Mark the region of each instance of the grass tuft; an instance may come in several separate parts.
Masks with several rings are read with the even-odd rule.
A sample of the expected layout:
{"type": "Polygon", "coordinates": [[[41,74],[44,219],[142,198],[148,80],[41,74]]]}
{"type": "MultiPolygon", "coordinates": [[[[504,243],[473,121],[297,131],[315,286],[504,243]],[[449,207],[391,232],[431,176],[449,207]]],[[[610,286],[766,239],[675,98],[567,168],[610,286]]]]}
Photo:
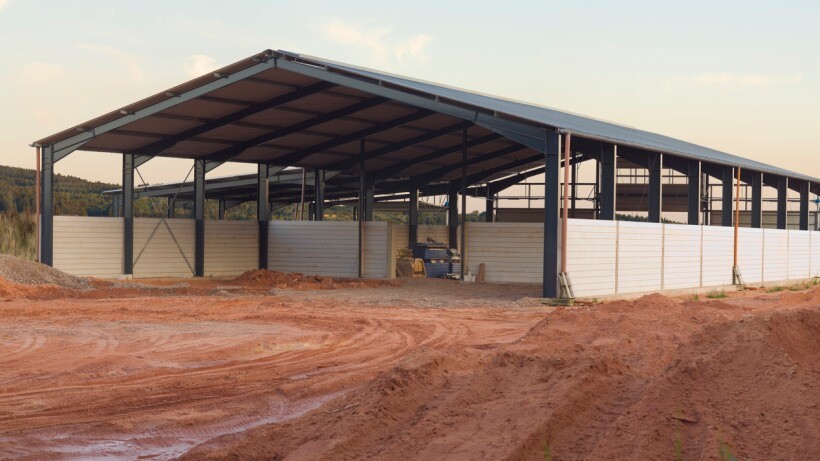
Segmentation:
{"type": "Polygon", "coordinates": [[[710,299],[718,299],[727,298],[728,296],[724,290],[714,290],[705,295],[710,299]]]}

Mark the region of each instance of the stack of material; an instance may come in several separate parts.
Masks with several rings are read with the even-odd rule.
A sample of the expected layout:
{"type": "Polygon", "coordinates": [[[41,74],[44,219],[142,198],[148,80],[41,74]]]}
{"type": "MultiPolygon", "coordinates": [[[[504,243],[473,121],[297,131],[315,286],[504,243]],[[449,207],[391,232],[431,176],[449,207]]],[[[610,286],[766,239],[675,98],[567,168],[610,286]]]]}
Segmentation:
{"type": "Polygon", "coordinates": [[[427,242],[423,243],[418,243],[411,245],[414,257],[422,259],[427,277],[434,278],[440,278],[446,276],[450,271],[450,257],[448,253],[447,245],[439,242],[427,242]]]}

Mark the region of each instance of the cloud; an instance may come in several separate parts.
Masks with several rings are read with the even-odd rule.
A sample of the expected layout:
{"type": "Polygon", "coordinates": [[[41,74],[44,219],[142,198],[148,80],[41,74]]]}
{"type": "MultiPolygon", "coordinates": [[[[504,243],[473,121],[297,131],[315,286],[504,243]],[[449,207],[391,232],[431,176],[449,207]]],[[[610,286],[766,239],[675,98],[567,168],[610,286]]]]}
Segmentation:
{"type": "Polygon", "coordinates": [[[37,84],[55,82],[63,79],[66,73],[64,67],[60,64],[41,61],[37,61],[25,64],[16,71],[17,82],[28,84],[37,84]]]}
{"type": "Polygon", "coordinates": [[[7,0],[0,0],[0,11],[2,11],[9,3],[9,1],[7,0]]]}
{"type": "Polygon", "coordinates": [[[212,57],[204,55],[193,55],[186,58],[184,65],[184,70],[188,76],[193,78],[202,76],[219,68],[216,59],[212,57]]]}
{"type": "Polygon", "coordinates": [[[694,82],[708,84],[733,85],[754,86],[761,86],[779,84],[793,84],[803,81],[803,74],[785,75],[781,75],[754,73],[712,72],[714,73],[704,73],[695,77],[694,82]]]}
{"type": "Polygon", "coordinates": [[[140,82],[145,81],[145,74],[140,63],[140,59],[118,48],[105,45],[87,44],[77,44],[78,47],[85,50],[101,54],[106,55],[124,65],[128,74],[133,81],[140,82]]]}
{"type": "Polygon", "coordinates": [[[432,40],[432,36],[424,34],[416,35],[408,40],[400,41],[391,41],[388,37],[392,31],[388,27],[372,28],[352,25],[338,18],[334,18],[322,27],[324,35],[339,44],[353,46],[368,50],[376,61],[384,61],[389,59],[402,60],[410,58],[423,63],[427,60],[426,50],[428,45],[432,40]]]}

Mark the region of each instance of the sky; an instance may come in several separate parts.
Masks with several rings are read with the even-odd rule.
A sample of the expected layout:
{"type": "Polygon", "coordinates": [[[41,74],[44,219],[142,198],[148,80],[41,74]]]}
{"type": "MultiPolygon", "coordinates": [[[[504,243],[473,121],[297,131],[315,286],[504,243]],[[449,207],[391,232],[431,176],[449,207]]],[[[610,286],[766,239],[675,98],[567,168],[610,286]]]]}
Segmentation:
{"type": "MultiPolygon", "coordinates": [[[[534,103],[649,130],[820,178],[820,50],[820,1],[698,1],[676,2],[638,1],[432,1],[394,2],[250,1],[90,1],[0,0],[0,164],[32,168],[35,164],[34,141],[90,119],[266,49],[284,49],[534,103]]],[[[56,172],[115,183],[121,182],[121,157],[114,154],[77,152],[57,164],[56,172]]],[[[190,168],[189,160],[153,160],[140,169],[147,183],[182,180],[190,168]]],[[[226,165],[213,172],[217,175],[255,171],[247,165],[226,165]]]]}

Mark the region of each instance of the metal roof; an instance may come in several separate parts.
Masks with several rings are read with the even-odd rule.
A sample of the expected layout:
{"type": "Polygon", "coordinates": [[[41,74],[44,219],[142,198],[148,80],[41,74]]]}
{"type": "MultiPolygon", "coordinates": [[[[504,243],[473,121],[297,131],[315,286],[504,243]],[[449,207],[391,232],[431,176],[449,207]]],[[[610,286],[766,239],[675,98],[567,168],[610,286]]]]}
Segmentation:
{"type": "Polygon", "coordinates": [[[358,169],[359,138],[367,138],[367,171],[380,179],[402,179],[421,178],[442,182],[460,178],[461,146],[463,120],[472,122],[466,132],[470,143],[468,174],[474,179],[489,180],[513,173],[538,161],[539,133],[548,128],[571,133],[577,138],[599,141],[780,176],[820,184],[820,179],[650,132],[532,104],[505,99],[290,52],[269,50],[251,57],[34,143],[54,149],[57,160],[74,149],[129,153],[143,155],[312,167],[346,171],[358,169]]]}

